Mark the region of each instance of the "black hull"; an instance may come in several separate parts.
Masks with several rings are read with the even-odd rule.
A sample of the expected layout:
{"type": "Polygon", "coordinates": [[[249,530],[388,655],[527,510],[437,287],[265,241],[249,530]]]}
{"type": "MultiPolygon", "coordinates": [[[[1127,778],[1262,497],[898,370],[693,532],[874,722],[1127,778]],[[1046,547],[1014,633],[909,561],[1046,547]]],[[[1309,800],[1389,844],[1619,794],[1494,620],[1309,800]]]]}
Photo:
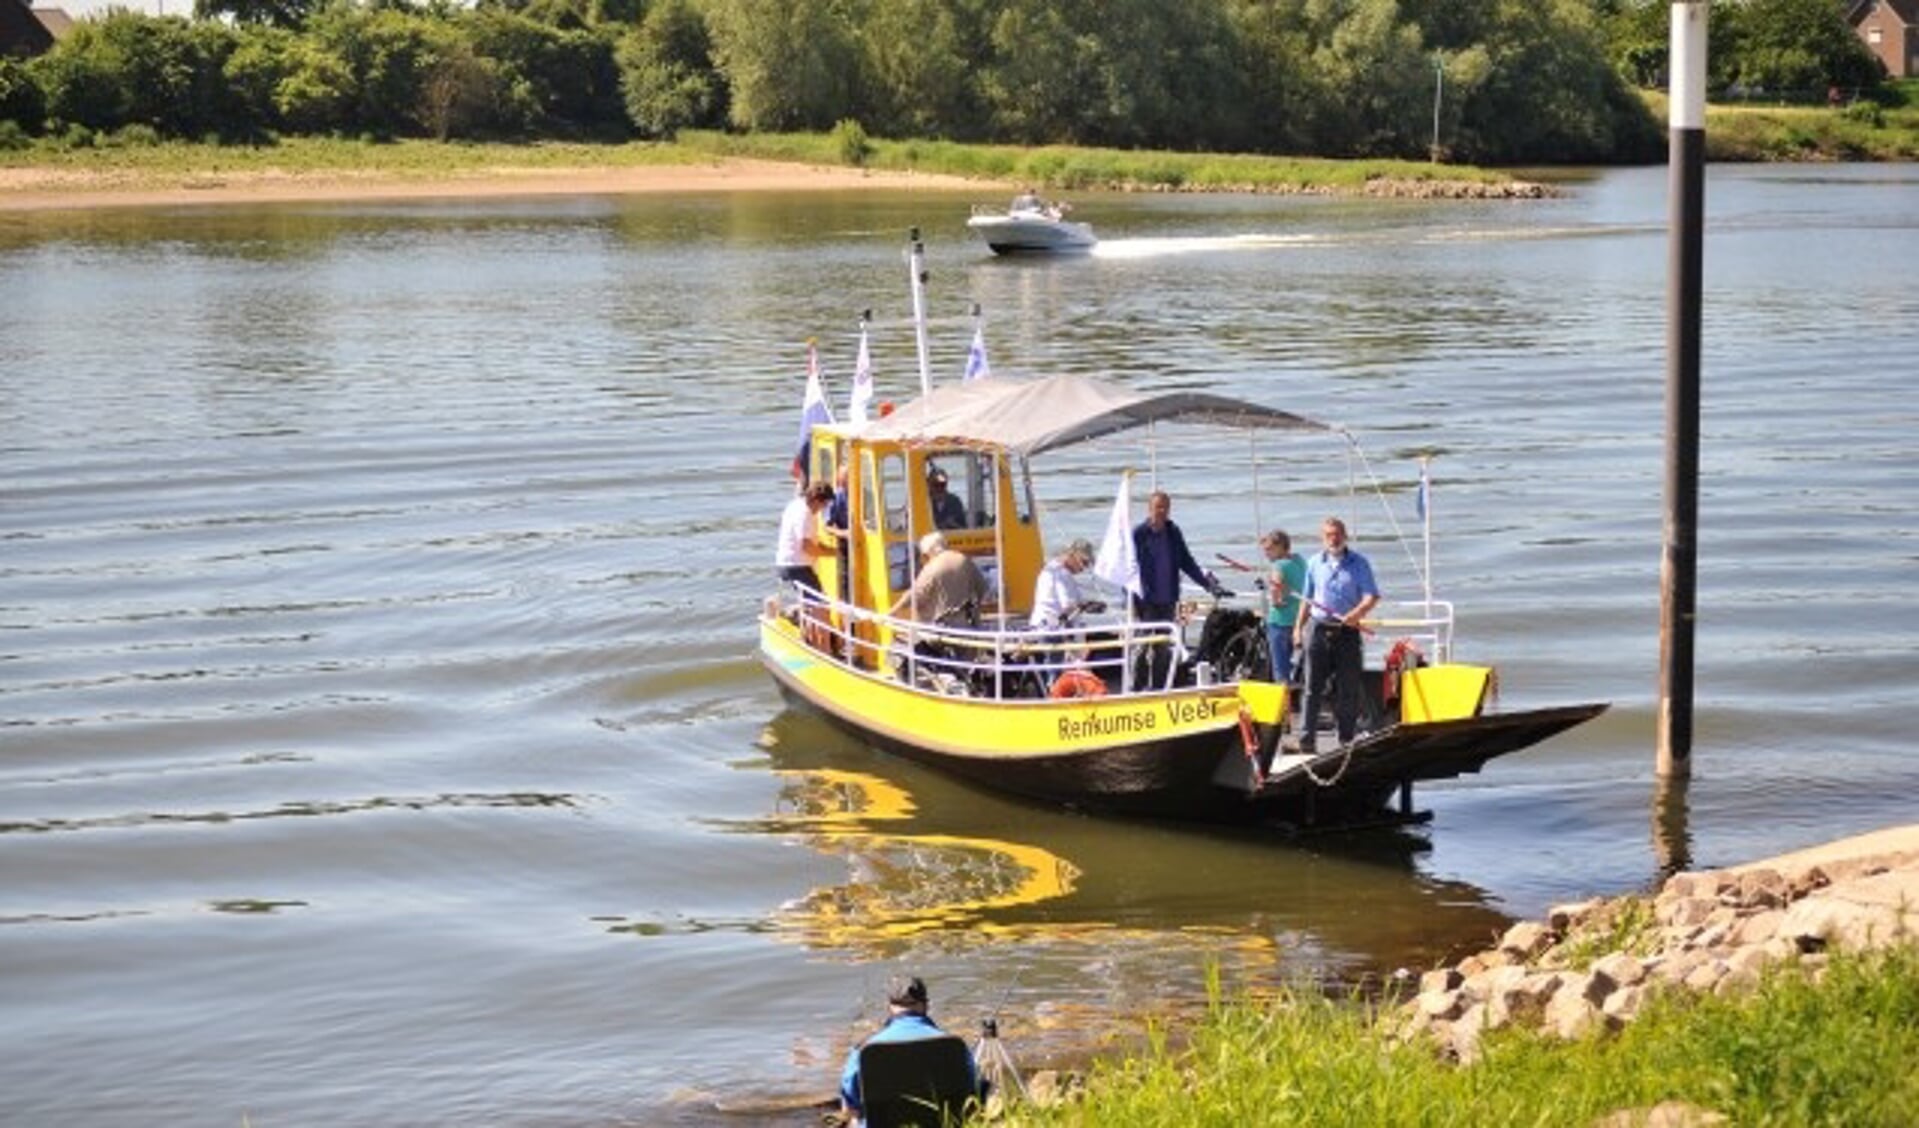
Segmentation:
{"type": "Polygon", "coordinates": [[[1256,788],[1238,729],[1041,757],[972,756],[930,749],[870,728],[815,701],[784,678],[775,677],[787,701],[817,713],[860,742],[1003,793],[1089,812],[1219,823],[1271,823],[1304,829],[1416,821],[1410,802],[1412,783],[1474,773],[1493,758],[1526,748],[1598,715],[1607,705],[1589,704],[1418,725],[1397,725],[1361,738],[1348,750],[1325,752],[1309,762],[1292,756],[1256,788]]]}

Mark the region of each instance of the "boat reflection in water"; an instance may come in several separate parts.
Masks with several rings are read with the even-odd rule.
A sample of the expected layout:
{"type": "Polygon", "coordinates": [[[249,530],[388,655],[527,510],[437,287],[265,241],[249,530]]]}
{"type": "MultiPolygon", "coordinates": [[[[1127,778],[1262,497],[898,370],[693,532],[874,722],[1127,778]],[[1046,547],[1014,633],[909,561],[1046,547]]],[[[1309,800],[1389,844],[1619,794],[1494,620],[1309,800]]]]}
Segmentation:
{"type": "MultiPolygon", "coordinates": [[[[847,865],[843,882],[807,892],[781,906],[771,922],[805,944],[848,951],[858,958],[897,956],[922,942],[989,957],[1006,940],[1020,943],[1020,959],[1140,959],[1151,996],[1175,993],[1182,981],[1203,994],[1202,957],[1230,964],[1228,980],[1350,982],[1402,966],[1422,967],[1485,941],[1511,923],[1476,886],[1421,875],[1413,862],[1427,843],[1412,832],[1379,833],[1313,841],[1311,849],[1281,844],[1256,831],[1096,819],[978,791],[935,771],[874,754],[809,711],[789,708],[763,729],[760,745],[782,782],[774,811],[747,828],[794,837],[847,865]]],[[[1124,976],[1101,983],[1102,991],[1124,990],[1124,976]]]]}

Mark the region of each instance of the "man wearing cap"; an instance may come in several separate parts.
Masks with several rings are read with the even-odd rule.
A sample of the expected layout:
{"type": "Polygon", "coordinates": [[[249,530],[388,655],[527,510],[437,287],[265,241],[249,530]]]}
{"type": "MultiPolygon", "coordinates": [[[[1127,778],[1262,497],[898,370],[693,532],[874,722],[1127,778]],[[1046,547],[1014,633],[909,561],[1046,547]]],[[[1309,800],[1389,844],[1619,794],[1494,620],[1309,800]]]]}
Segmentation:
{"type": "Polygon", "coordinates": [[[1089,541],[1082,538],[1073,540],[1064,551],[1043,567],[1036,581],[1030,625],[1037,628],[1057,629],[1067,625],[1080,611],[1096,612],[1104,610],[1104,604],[1096,600],[1083,600],[1076,578],[1093,562],[1094,551],[1089,541]]]}
{"type": "MultiPolygon", "coordinates": [[[[929,999],[925,984],[919,977],[895,976],[888,983],[889,1016],[880,1029],[850,1051],[842,1072],[840,1091],[843,1111],[850,1117],[857,1118],[863,1115],[859,1061],[860,1052],[866,1045],[951,1037],[928,1016],[929,999]]],[[[978,1090],[977,1065],[968,1060],[973,1070],[973,1089],[978,1090]]]]}
{"type": "Polygon", "coordinates": [[[928,473],[929,503],[935,527],[940,530],[963,529],[968,527],[967,517],[964,505],[959,498],[948,491],[948,475],[942,470],[935,468],[928,473]]]}
{"type": "Polygon", "coordinates": [[[948,546],[943,534],[934,531],[922,537],[919,543],[922,567],[910,590],[902,596],[888,612],[892,617],[951,626],[977,625],[978,608],[990,600],[991,590],[982,572],[969,556],[948,546]]]}

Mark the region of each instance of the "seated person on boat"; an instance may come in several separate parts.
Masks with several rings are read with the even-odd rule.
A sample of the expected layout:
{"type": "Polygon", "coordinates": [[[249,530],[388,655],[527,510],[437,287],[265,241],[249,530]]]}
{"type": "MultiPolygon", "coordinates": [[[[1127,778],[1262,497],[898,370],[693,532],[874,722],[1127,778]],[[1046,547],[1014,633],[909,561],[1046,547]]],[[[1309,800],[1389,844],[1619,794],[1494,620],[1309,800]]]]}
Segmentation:
{"type": "Polygon", "coordinates": [[[931,532],[921,537],[919,544],[922,566],[910,589],[888,611],[891,617],[949,626],[976,626],[979,618],[979,608],[990,600],[992,590],[981,570],[966,554],[949,547],[943,533],[931,532]]]}
{"type": "Polygon", "coordinates": [[[1057,629],[1070,625],[1076,617],[1085,612],[1096,613],[1105,609],[1104,602],[1083,599],[1076,577],[1092,564],[1093,549],[1089,541],[1077,538],[1059,555],[1045,565],[1036,581],[1030,625],[1037,628],[1057,629]]]}
{"type": "Polygon", "coordinates": [[[942,530],[963,529],[969,527],[965,506],[959,498],[948,490],[948,474],[936,466],[928,471],[927,479],[929,502],[935,527],[942,530]]]}

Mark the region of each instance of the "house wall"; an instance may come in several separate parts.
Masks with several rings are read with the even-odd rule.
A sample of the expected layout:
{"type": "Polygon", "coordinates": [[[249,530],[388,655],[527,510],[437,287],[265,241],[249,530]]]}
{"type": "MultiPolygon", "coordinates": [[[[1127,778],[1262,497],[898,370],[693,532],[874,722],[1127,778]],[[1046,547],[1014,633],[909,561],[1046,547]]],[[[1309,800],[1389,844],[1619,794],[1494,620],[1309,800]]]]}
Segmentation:
{"type": "Polygon", "coordinates": [[[1919,73],[1919,29],[1903,19],[1891,4],[1877,0],[1857,23],[1858,33],[1868,48],[1885,66],[1889,75],[1895,78],[1911,77],[1919,73]]]}
{"type": "Polygon", "coordinates": [[[0,54],[20,58],[33,57],[50,50],[53,45],[53,36],[41,23],[24,0],[0,0],[0,54]]]}

